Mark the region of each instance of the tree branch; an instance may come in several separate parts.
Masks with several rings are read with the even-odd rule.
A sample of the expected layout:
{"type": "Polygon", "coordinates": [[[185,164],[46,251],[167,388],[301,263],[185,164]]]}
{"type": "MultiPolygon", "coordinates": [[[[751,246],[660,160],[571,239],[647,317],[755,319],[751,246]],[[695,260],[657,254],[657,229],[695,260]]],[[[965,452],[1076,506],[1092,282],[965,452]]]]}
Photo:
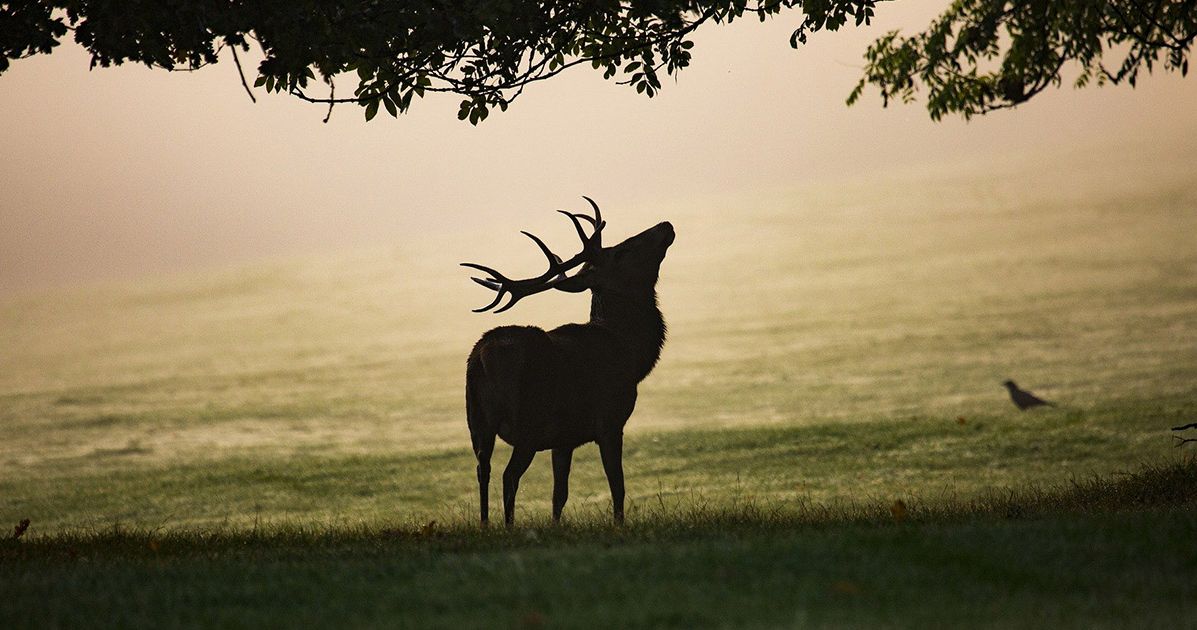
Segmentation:
{"type": "Polygon", "coordinates": [[[256,98],[247,82],[246,78],[243,71],[235,45],[231,45],[228,47],[232,50],[233,57],[240,79],[242,85],[252,102],[256,104],[256,98]]]}

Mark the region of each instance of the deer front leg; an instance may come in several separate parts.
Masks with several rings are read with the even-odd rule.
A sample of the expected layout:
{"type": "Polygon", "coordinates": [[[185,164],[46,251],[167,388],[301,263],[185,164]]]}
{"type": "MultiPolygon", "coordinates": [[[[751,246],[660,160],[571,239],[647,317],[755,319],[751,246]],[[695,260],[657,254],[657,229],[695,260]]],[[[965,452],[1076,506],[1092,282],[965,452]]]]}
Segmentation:
{"type": "Polygon", "coordinates": [[[554,522],[559,522],[563,508],[568,498],[568,485],[573,452],[573,448],[559,448],[552,450],[552,459],[554,480],[553,491],[553,501],[552,514],[554,522]]]}
{"type": "Polygon", "coordinates": [[[514,524],[514,511],[516,495],[520,479],[527,469],[535,456],[535,450],[529,448],[515,447],[503,475],[503,495],[505,524],[509,527],[514,524]]]}
{"type": "Polygon", "coordinates": [[[599,439],[600,454],[612,497],[614,522],[618,525],[622,525],[624,521],[624,477],[622,465],[622,432],[599,439]]]}

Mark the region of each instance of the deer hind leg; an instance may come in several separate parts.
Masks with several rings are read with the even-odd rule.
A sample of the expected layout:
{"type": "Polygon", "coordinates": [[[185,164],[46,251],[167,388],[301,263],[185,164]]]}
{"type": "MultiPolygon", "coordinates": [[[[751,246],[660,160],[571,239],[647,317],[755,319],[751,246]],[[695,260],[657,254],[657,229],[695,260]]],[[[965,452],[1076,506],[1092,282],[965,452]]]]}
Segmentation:
{"type": "Polygon", "coordinates": [[[477,478],[479,486],[480,510],[480,522],[484,527],[489,523],[489,485],[491,469],[491,459],[495,443],[495,434],[490,434],[472,436],[474,443],[474,449],[477,460],[477,478]]]}
{"type": "Polygon", "coordinates": [[[573,452],[573,448],[558,448],[552,450],[553,479],[552,516],[555,523],[560,521],[562,510],[568,499],[568,486],[573,452]]]}
{"type": "Polygon", "coordinates": [[[503,495],[505,524],[510,527],[514,524],[514,515],[515,501],[520,479],[531,463],[535,455],[535,450],[530,448],[516,446],[513,450],[511,457],[503,474],[503,495]]]}
{"type": "Polygon", "coordinates": [[[598,442],[602,462],[608,481],[612,498],[614,522],[621,525],[624,521],[624,477],[622,463],[622,449],[623,437],[621,432],[601,438],[598,442]]]}

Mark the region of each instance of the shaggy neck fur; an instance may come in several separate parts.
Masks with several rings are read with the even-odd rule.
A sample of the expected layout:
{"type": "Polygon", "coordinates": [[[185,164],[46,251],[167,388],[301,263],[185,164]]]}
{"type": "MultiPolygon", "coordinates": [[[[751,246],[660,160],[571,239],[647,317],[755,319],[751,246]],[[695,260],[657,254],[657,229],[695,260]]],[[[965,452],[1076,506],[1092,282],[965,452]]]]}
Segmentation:
{"type": "Polygon", "coordinates": [[[649,374],[659,359],[666,335],[666,326],[661,312],[658,307],[655,289],[642,296],[631,296],[599,290],[592,290],[590,323],[608,327],[624,340],[631,352],[636,369],[637,383],[649,374]]]}

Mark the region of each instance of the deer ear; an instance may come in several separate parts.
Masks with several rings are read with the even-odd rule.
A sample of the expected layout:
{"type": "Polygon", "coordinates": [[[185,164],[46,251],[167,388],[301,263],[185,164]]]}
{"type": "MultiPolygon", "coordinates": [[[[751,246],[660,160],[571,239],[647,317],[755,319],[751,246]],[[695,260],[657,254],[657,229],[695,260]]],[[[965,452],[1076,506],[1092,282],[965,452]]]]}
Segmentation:
{"type": "Polygon", "coordinates": [[[553,287],[554,289],[566,292],[577,293],[591,289],[593,286],[593,278],[594,274],[593,269],[590,265],[586,265],[575,275],[557,283],[553,287]]]}

